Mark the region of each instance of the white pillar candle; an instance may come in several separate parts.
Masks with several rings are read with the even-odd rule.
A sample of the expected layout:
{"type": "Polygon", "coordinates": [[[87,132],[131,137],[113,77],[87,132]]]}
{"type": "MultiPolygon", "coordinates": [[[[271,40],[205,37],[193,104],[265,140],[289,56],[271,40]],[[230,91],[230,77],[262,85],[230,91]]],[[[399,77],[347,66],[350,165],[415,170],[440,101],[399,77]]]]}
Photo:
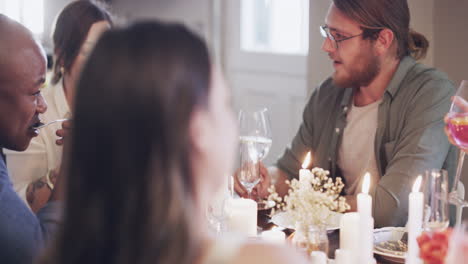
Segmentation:
{"type": "Polygon", "coordinates": [[[360,235],[360,240],[359,263],[367,264],[370,263],[374,263],[373,250],[374,247],[373,240],[374,218],[370,217],[364,217],[364,218],[360,216],[360,225],[359,229],[360,235]]]}
{"type": "Polygon", "coordinates": [[[420,190],[421,182],[421,176],[418,176],[413,186],[412,191],[409,195],[409,214],[407,227],[408,229],[408,251],[406,256],[405,263],[410,264],[418,264],[423,263],[419,257],[419,247],[417,243],[416,239],[421,233],[422,229],[423,207],[423,194],[420,190]]]}
{"type": "Polygon", "coordinates": [[[359,255],[359,263],[371,263],[374,261],[373,254],[373,237],[374,221],[372,217],[372,197],[368,194],[370,186],[370,174],[366,173],[364,176],[362,191],[363,192],[358,194],[357,199],[358,211],[360,220],[359,221],[360,246],[359,255]]]}
{"type": "Polygon", "coordinates": [[[262,239],[268,242],[270,242],[278,244],[284,244],[285,242],[285,233],[281,231],[277,230],[269,230],[261,233],[261,235],[262,239]]]}
{"type": "Polygon", "coordinates": [[[312,251],[310,254],[310,263],[313,264],[327,264],[327,256],[324,252],[320,251],[312,251]]]}
{"type": "Polygon", "coordinates": [[[340,250],[344,250],[349,252],[349,259],[350,259],[349,263],[357,263],[357,260],[360,243],[359,238],[359,220],[360,220],[358,212],[349,212],[351,213],[346,213],[341,217],[340,224],[340,250]]]}
{"type": "Polygon", "coordinates": [[[311,159],[311,155],[310,151],[309,151],[306,156],[303,163],[302,164],[302,169],[299,170],[299,181],[302,182],[309,182],[312,177],[311,171],[308,168],[309,164],[310,166],[311,159]]]}
{"type": "Polygon", "coordinates": [[[311,176],[311,171],[307,169],[300,169],[299,172],[299,181],[304,183],[310,182],[311,176]]]}
{"type": "Polygon", "coordinates": [[[353,264],[351,257],[351,253],[349,250],[343,249],[336,249],[335,252],[335,264],[353,264]]]}
{"type": "Polygon", "coordinates": [[[226,209],[228,218],[227,221],[227,225],[228,231],[232,232],[236,232],[250,237],[255,237],[257,234],[257,203],[250,199],[245,199],[242,198],[238,199],[229,199],[227,203],[226,209]]]}

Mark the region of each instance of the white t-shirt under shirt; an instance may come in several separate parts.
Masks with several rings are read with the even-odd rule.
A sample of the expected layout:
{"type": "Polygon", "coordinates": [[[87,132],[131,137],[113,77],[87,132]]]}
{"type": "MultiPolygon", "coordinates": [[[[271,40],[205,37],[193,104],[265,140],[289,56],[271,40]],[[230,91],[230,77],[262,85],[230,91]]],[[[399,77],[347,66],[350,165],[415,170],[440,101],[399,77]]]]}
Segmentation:
{"type": "Polygon", "coordinates": [[[375,135],[377,127],[378,106],[381,100],[362,107],[358,107],[353,104],[350,109],[347,115],[347,124],[344,130],[341,144],[339,148],[338,165],[342,172],[344,178],[346,182],[345,189],[346,194],[351,195],[361,192],[361,189],[364,173],[369,172],[371,176],[371,186],[375,187],[380,177],[377,166],[374,148],[375,135]]]}

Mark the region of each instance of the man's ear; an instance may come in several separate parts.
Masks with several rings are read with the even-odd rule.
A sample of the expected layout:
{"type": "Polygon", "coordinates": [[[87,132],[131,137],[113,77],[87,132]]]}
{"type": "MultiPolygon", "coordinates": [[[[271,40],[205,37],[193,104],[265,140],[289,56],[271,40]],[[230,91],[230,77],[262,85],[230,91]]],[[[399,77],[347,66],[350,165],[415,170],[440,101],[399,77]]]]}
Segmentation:
{"type": "Polygon", "coordinates": [[[392,45],[395,41],[395,36],[392,30],[385,28],[379,32],[379,33],[378,37],[375,42],[376,52],[377,50],[378,54],[383,54],[387,52],[392,46],[392,45]]]}
{"type": "Polygon", "coordinates": [[[191,117],[189,128],[190,138],[194,151],[198,153],[206,153],[207,149],[210,145],[209,130],[210,129],[209,124],[209,119],[208,112],[203,109],[196,109],[192,114],[192,119],[191,117]]]}

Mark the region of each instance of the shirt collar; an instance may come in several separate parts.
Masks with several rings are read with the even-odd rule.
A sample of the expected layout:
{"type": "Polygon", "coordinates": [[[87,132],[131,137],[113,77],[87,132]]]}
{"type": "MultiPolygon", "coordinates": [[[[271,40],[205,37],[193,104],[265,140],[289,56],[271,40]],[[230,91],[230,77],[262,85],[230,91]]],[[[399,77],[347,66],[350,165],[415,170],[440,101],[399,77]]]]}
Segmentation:
{"type": "MultiPolygon", "coordinates": [[[[392,78],[386,89],[386,93],[387,93],[393,98],[399,90],[401,83],[407,74],[410,70],[417,62],[410,56],[405,56],[400,62],[397,69],[392,78]]],[[[345,88],[345,90],[340,104],[343,110],[343,113],[347,113],[348,110],[352,101],[352,96],[353,88],[345,88]]]]}
{"type": "Polygon", "coordinates": [[[58,113],[61,118],[68,118],[70,114],[70,108],[66,99],[64,91],[63,83],[63,79],[60,79],[55,88],[54,97],[58,113]]]}
{"type": "Polygon", "coordinates": [[[396,71],[386,89],[386,92],[393,98],[397,93],[400,88],[402,82],[405,77],[410,70],[416,63],[416,62],[412,57],[408,56],[407,56],[402,59],[401,60],[396,71]]]}

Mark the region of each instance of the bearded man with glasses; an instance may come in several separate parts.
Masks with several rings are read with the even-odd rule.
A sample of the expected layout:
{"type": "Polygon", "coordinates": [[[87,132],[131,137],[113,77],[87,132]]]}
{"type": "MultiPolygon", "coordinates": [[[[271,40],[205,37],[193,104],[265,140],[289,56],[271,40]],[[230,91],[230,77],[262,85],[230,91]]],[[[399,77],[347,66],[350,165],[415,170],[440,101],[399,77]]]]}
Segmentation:
{"type": "MultiPolygon", "coordinates": [[[[353,210],[356,210],[356,196],[361,190],[363,175],[368,171],[371,175],[371,194],[373,198],[373,215],[376,227],[389,226],[402,226],[406,224],[408,212],[408,194],[416,176],[431,168],[447,169],[452,177],[455,168],[456,152],[444,135],[443,117],[448,112],[455,89],[445,74],[416,62],[425,56],[429,44],[425,37],[409,28],[410,18],[407,0],[333,0],[326,16],[325,25],[319,28],[324,39],[322,50],[328,53],[334,68],[333,74],[314,91],[304,110],[303,121],[295,138],[274,167],[263,170],[263,179],[254,192],[259,196],[265,196],[267,187],[273,182],[279,194],[287,194],[285,180],[298,177],[298,172],[307,152],[311,151],[314,157],[312,167],[321,167],[330,171],[331,177],[342,177],[345,183],[344,193],[353,210]]],[[[238,191],[243,195],[243,190],[237,186],[238,191]]]]}

